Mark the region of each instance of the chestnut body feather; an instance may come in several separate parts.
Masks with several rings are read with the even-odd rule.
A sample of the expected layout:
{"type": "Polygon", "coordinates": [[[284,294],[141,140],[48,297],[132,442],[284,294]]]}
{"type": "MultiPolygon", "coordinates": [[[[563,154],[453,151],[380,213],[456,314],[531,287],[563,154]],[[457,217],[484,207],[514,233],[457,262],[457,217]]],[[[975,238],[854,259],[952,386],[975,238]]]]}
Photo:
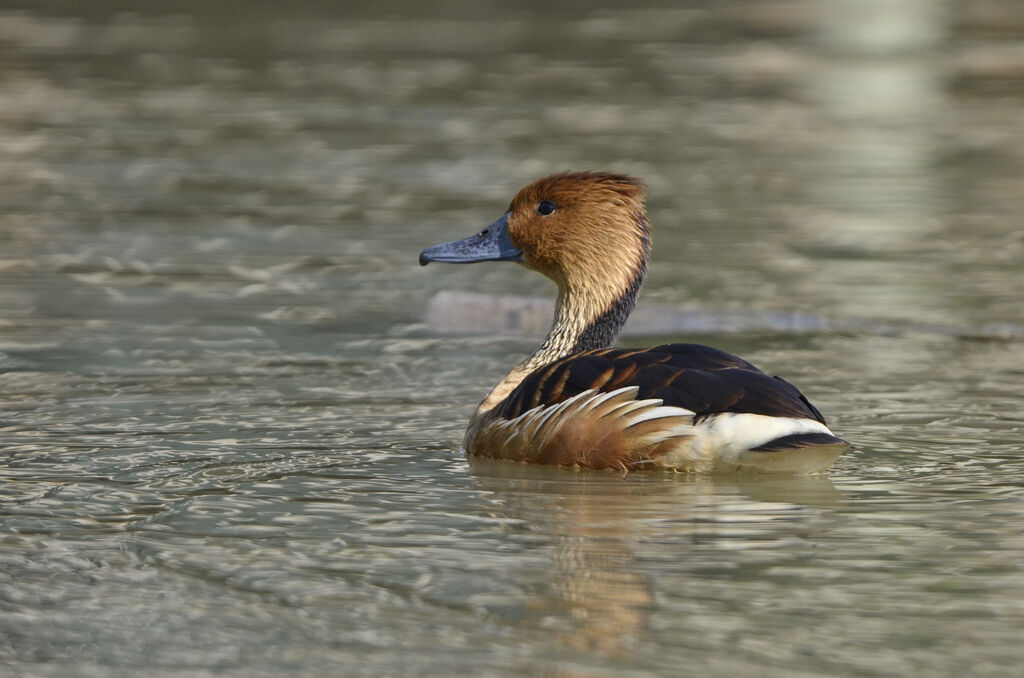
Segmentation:
{"type": "Polygon", "coordinates": [[[426,249],[419,261],[470,262],[488,260],[513,260],[553,278],[559,289],[554,325],[536,353],[514,368],[482,402],[468,425],[464,445],[469,455],[538,463],[599,468],[639,469],[658,466],[696,472],[746,470],[806,474],[825,470],[849,444],[831,433],[821,413],[792,385],[778,377],[770,377],[745,360],[713,348],[695,344],[674,344],[636,350],[610,348],[632,309],[646,273],[651,236],[643,204],[644,184],[635,178],[607,173],[580,172],[552,175],[522,188],[503,217],[476,236],[426,249]]]}

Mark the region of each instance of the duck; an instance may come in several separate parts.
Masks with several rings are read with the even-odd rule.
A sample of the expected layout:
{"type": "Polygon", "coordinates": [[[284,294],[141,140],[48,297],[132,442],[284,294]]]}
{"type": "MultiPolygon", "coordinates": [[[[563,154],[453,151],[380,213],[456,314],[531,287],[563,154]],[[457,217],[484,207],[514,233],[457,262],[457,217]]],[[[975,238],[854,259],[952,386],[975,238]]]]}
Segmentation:
{"type": "Polygon", "coordinates": [[[676,343],[637,349],[612,347],[634,306],[646,276],[651,252],[651,228],[646,211],[647,186],[637,177],[602,171],[567,171],[541,178],[518,190],[502,217],[472,236],[428,247],[419,254],[419,264],[512,261],[549,278],[558,286],[553,325],[538,349],[517,365],[485,396],[470,419],[462,446],[468,456],[569,467],[631,471],[659,468],[688,473],[750,472],[798,474],[824,473],[851,444],[832,433],[820,411],[794,386],[780,377],[767,375],[750,362],[713,347],[692,343],[676,343]]]}

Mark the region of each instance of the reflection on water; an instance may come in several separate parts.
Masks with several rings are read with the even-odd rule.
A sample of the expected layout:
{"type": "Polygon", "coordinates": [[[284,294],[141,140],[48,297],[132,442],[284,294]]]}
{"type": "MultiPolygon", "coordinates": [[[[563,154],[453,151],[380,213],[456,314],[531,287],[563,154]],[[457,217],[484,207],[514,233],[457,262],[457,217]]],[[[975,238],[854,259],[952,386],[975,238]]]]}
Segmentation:
{"type": "Polygon", "coordinates": [[[615,473],[552,474],[548,469],[472,459],[470,464],[479,489],[500,498],[501,516],[527,522],[534,529],[555,537],[551,562],[541,575],[550,582],[550,589],[526,602],[526,618],[550,629],[566,647],[621,658],[640,645],[657,608],[651,574],[637,559],[648,550],[644,545],[668,537],[673,544],[687,543],[690,549],[724,539],[740,549],[745,540],[764,538],[764,522],[781,521],[808,505],[837,506],[842,497],[828,477],[768,478],[714,478],[676,474],[654,474],[654,478],[631,478],[615,473]]]}
{"type": "Polygon", "coordinates": [[[1022,662],[1024,459],[1019,401],[1024,377],[1024,281],[1021,8],[1005,0],[963,3],[832,0],[710,3],[357,3],[247,7],[173,0],[157,5],[5,2],[0,13],[0,476],[0,662],[11,675],[479,676],[824,675],[1011,675],[1022,662]],[[548,313],[518,299],[552,295],[547,283],[512,266],[454,267],[426,277],[415,261],[419,249],[491,223],[518,185],[560,168],[606,168],[636,173],[650,182],[655,259],[629,344],[696,339],[736,352],[797,383],[856,446],[826,477],[794,479],[595,473],[465,461],[456,449],[471,408],[544,331],[548,313]]]}

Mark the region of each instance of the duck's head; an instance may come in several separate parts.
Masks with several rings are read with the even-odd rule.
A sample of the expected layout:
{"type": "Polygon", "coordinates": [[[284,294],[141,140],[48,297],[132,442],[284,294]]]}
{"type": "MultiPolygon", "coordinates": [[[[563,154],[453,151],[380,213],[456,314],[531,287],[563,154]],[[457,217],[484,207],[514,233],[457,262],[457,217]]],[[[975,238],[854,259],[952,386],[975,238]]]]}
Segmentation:
{"type": "Polygon", "coordinates": [[[515,261],[554,280],[562,291],[603,290],[612,297],[630,288],[636,289],[642,281],[649,253],[649,230],[644,205],[646,190],[641,180],[630,176],[599,172],[564,172],[540,179],[522,188],[513,199],[507,212],[492,224],[476,234],[463,239],[426,248],[420,255],[421,266],[430,262],[463,263],[497,260],[515,261]]]}

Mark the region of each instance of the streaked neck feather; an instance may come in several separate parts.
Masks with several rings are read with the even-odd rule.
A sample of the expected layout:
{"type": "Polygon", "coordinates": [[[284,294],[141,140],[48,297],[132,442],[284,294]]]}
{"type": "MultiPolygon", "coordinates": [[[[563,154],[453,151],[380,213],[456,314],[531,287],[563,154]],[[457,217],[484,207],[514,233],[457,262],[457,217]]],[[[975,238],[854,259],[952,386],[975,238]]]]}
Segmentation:
{"type": "Polygon", "coordinates": [[[595,285],[576,290],[568,286],[560,286],[552,328],[541,346],[530,356],[511,370],[480,404],[474,416],[478,416],[493,408],[504,399],[530,374],[541,367],[561,358],[578,352],[611,347],[635,305],[636,299],[646,274],[646,256],[628,284],[615,291],[599,292],[600,287],[595,285]]]}

